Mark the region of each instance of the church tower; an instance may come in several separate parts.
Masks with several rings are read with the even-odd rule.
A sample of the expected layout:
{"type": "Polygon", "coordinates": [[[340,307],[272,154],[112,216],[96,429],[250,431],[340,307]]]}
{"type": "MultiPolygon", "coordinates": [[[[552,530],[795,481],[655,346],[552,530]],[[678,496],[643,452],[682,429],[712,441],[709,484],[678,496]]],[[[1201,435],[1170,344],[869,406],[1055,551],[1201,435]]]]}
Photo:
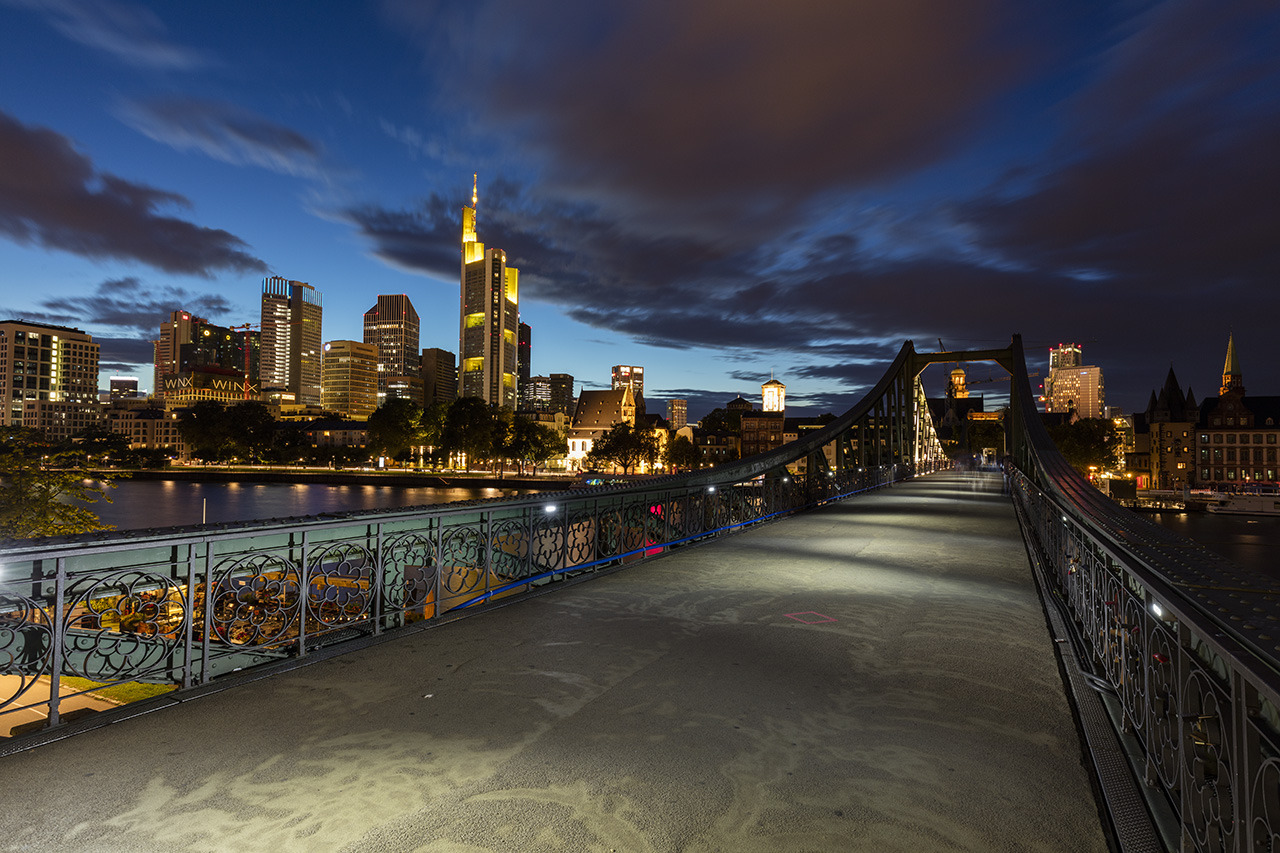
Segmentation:
{"type": "Polygon", "coordinates": [[[1242,372],[1239,366],[1234,343],[1233,335],[1229,333],[1229,338],[1227,352],[1223,370],[1222,384],[1220,394],[1225,395],[1231,392],[1237,392],[1243,396],[1245,392],[1242,372]]]}

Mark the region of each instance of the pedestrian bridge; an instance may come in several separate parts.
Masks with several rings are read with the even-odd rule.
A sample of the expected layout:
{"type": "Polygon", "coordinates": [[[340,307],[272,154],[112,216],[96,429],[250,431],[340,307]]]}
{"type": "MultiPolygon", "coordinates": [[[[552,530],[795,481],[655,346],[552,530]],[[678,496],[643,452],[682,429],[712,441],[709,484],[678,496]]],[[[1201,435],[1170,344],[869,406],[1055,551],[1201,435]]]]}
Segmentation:
{"type": "Polygon", "coordinates": [[[1017,337],[1007,350],[917,355],[909,341],[872,392],[828,427],[782,449],[714,469],[621,487],[519,500],[36,542],[0,554],[0,722],[39,710],[41,721],[5,741],[3,837],[31,849],[304,847],[310,849],[1105,849],[1107,836],[1121,849],[1270,850],[1280,837],[1276,588],[1115,507],[1065,465],[1042,431],[1017,337]],[[1013,464],[1008,475],[947,473],[917,378],[928,362],[991,359],[1013,371],[1013,400],[1006,424],[1013,464]],[[62,716],[79,692],[61,684],[64,677],[173,685],[168,696],[67,722],[62,716]]]}

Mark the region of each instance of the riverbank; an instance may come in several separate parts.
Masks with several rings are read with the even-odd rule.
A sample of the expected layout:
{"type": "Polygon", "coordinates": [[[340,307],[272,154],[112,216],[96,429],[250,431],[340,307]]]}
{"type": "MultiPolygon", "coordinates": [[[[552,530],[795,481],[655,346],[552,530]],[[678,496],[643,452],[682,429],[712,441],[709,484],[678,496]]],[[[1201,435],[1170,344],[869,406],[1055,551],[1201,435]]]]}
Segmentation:
{"type": "Polygon", "coordinates": [[[182,467],[176,468],[128,471],[129,477],[136,481],[164,481],[218,483],[284,483],[330,485],[365,485],[452,489],[516,489],[524,491],[557,491],[570,488],[575,482],[573,477],[564,475],[546,475],[539,477],[513,475],[505,476],[435,473],[399,470],[391,471],[267,468],[182,467]]]}

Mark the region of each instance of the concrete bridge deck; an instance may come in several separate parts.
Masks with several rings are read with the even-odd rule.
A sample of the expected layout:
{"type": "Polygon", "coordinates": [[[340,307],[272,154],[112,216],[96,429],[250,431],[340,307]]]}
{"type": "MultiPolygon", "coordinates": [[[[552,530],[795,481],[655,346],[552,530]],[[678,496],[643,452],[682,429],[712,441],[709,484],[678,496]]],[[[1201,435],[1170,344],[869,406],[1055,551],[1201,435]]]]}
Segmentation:
{"type": "Polygon", "coordinates": [[[1107,849],[1049,635],[1011,507],[995,476],[947,474],[913,481],[448,625],[304,667],[0,760],[0,850],[49,851],[928,851],[1102,851],[1107,849]]]}

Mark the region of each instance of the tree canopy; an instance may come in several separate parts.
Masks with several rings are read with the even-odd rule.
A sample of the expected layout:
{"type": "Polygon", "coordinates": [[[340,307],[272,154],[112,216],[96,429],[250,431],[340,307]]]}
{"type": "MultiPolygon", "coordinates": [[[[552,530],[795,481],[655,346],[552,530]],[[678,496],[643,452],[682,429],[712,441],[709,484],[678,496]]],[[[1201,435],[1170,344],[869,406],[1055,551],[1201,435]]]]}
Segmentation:
{"type": "Polygon", "coordinates": [[[610,430],[594,442],[592,448],[587,457],[587,464],[594,466],[602,466],[613,465],[623,469],[624,473],[629,473],[643,461],[653,462],[657,458],[659,449],[659,439],[654,431],[644,426],[633,426],[625,421],[614,425],[610,430]]]}
{"type": "Polygon", "coordinates": [[[100,474],[90,470],[98,458],[73,445],[52,445],[39,430],[11,426],[0,429],[0,538],[16,539],[43,536],[69,535],[112,528],[100,522],[96,513],[79,503],[93,504],[100,500],[111,501],[105,492],[117,474],[100,474]]]}
{"type": "Polygon", "coordinates": [[[259,402],[249,401],[228,406],[219,401],[201,400],[179,413],[178,431],[193,457],[209,461],[221,461],[237,458],[247,461],[260,461],[269,454],[274,444],[276,422],[267,406],[259,402]]]}
{"type": "Polygon", "coordinates": [[[367,423],[367,446],[372,453],[385,455],[401,461],[408,456],[412,447],[422,445],[422,407],[410,400],[399,398],[389,398],[369,416],[367,423]]]}
{"type": "Polygon", "coordinates": [[[666,464],[672,471],[687,470],[693,470],[701,466],[701,452],[693,442],[684,436],[676,436],[667,443],[665,458],[666,464]]]}
{"type": "Polygon", "coordinates": [[[1050,436],[1067,462],[1082,473],[1088,475],[1090,466],[1100,470],[1116,467],[1119,463],[1119,453],[1122,446],[1122,437],[1110,420],[1099,418],[1085,418],[1069,424],[1058,424],[1047,427],[1050,436]]]}

